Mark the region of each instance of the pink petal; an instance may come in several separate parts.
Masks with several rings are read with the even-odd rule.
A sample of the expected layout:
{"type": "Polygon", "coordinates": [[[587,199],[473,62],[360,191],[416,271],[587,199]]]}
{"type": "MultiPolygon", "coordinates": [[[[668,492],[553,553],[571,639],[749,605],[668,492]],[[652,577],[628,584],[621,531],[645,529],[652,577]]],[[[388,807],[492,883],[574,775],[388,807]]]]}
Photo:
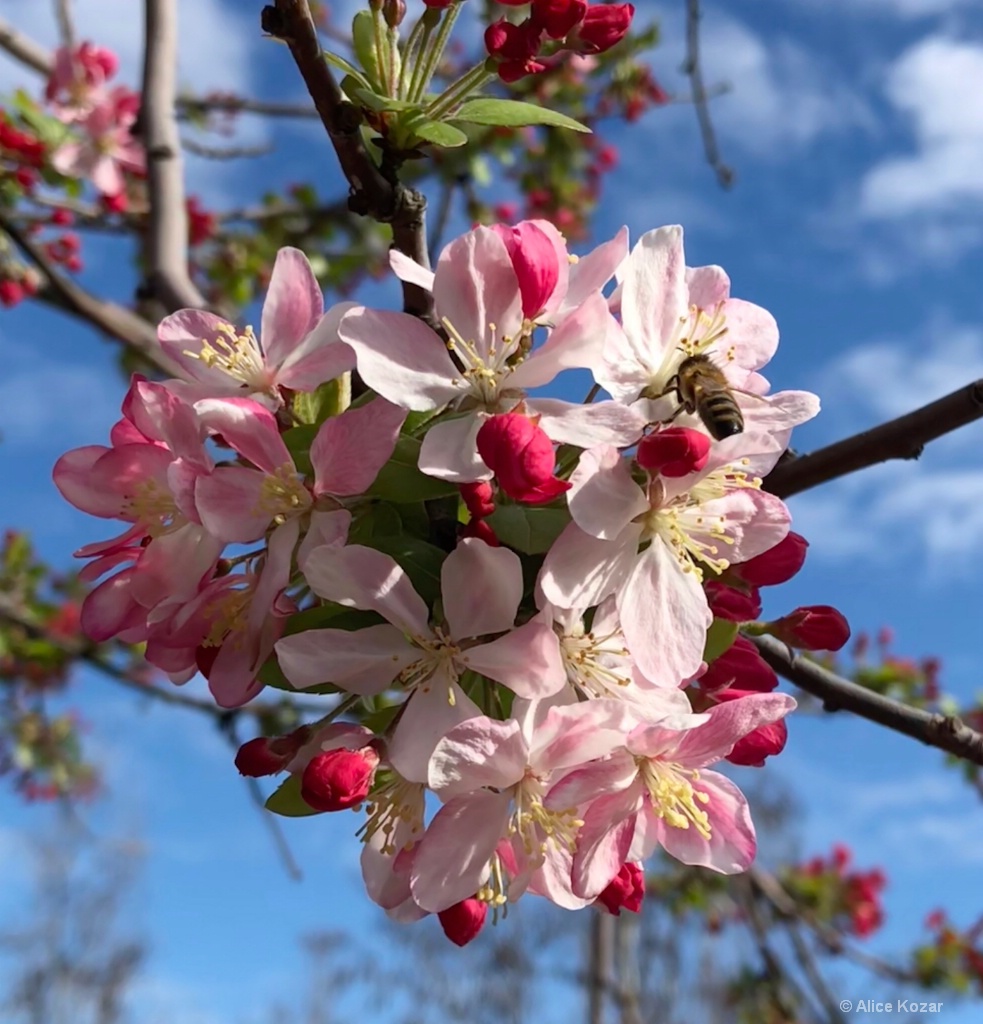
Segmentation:
{"type": "Polygon", "coordinates": [[[612,541],[600,540],[584,532],[574,522],[563,530],[548,552],[537,583],[543,596],[554,605],[565,608],[585,608],[595,605],[619,588],[632,570],[637,554],[641,528],[638,524],[630,524],[612,541]]]}
{"type": "Polygon", "coordinates": [[[638,776],[638,767],[631,753],[623,748],[614,751],[610,756],[564,775],[549,791],[543,803],[551,810],[583,806],[608,794],[625,790],[635,782],[638,776]]]}
{"type": "Polygon", "coordinates": [[[444,344],[435,332],[416,317],[407,314],[377,311],[357,306],[343,317],[339,327],[339,337],[355,351],[359,373],[367,385],[383,397],[405,408],[417,411],[426,411],[438,408],[459,397],[463,388],[457,383],[461,377],[444,344]]]}
{"type": "Polygon", "coordinates": [[[704,311],[713,311],[717,305],[728,299],[730,291],[730,279],[721,267],[713,265],[694,268],[686,268],[685,278],[689,293],[689,302],[704,311]]]}
{"type": "Polygon", "coordinates": [[[451,636],[458,640],[511,630],[523,591],[521,561],[514,552],[504,547],[492,547],[478,538],[465,538],[445,560],[441,568],[441,588],[444,610],[451,636]]]}
{"type": "Polygon", "coordinates": [[[336,684],[351,692],[366,695],[374,695],[385,691],[402,670],[420,659],[421,651],[409,643],[399,630],[386,623],[351,631],[336,629],[313,629],[281,638],[274,646],[279,665],[291,684],[299,690],[329,682],[336,684]]]}
{"type": "Polygon", "coordinates": [[[537,618],[529,621],[494,641],[467,650],[461,657],[462,662],[476,672],[502,683],[519,696],[528,699],[537,699],[557,693],[566,684],[566,675],[559,645],[559,639],[553,629],[537,618]]]}
{"type": "Polygon", "coordinates": [[[727,331],[724,347],[733,351],[736,362],[747,369],[756,370],[768,363],[777,349],[779,338],[778,326],[772,314],[755,304],[739,299],[728,299],[723,305],[723,312],[726,319],[727,331]]]}
{"type": "Polygon", "coordinates": [[[428,606],[416,592],[404,570],[387,554],[359,545],[350,545],[339,549],[322,546],[314,550],[308,558],[304,571],[307,581],[318,595],[350,607],[374,610],[410,636],[431,637],[428,606]]]}
{"type": "Polygon", "coordinates": [[[573,767],[604,757],[624,745],[624,739],[634,722],[630,711],[623,702],[613,699],[598,699],[564,706],[550,708],[545,720],[535,733],[535,749],[530,759],[538,770],[554,770],[573,767]]]}
{"type": "Polygon", "coordinates": [[[612,445],[626,447],[634,444],[640,438],[646,423],[646,418],[640,410],[612,401],[597,402],[589,406],[555,399],[537,399],[526,402],[528,410],[540,416],[540,426],[553,441],[587,448],[602,445],[612,445]]]}
{"type": "Polygon", "coordinates": [[[598,246],[588,254],[582,257],[570,268],[568,290],[561,309],[571,309],[583,302],[591,292],[603,290],[628,256],[628,228],[623,226],[612,239],[598,246]]]}
{"type": "Polygon", "coordinates": [[[310,512],[310,521],[308,529],[297,551],[297,565],[301,572],[305,571],[306,563],[311,553],[319,546],[340,547],[346,543],[352,517],[347,508],[323,512],[315,509],[310,512]]]}
{"type": "Polygon", "coordinates": [[[417,285],[424,290],[429,292],[433,291],[434,274],[432,270],[428,270],[397,249],[393,248],[389,252],[389,260],[391,268],[399,279],[404,282],[417,285]]]}
{"type": "Polygon", "coordinates": [[[118,493],[106,490],[101,486],[94,486],[90,475],[97,461],[111,449],[98,445],[75,448],[62,456],[55,464],[52,474],[54,483],[64,498],[75,507],[102,518],[118,518],[123,508],[123,501],[118,493]]]}
{"type": "Polygon", "coordinates": [[[352,302],[343,302],[334,305],[326,312],[307,337],[290,352],[282,362],[276,375],[277,384],[295,391],[312,392],[324,382],[334,379],[356,366],[355,352],[340,340],[338,332],[341,320],[345,314],[357,306],[352,302]]]}
{"type": "Polygon", "coordinates": [[[236,466],[217,467],[211,475],[198,477],[195,486],[195,500],[202,523],[210,533],[228,543],[246,543],[262,538],[272,519],[272,512],[263,509],[261,498],[267,477],[259,470],[236,466]]]}
{"type": "Polygon", "coordinates": [[[421,471],[431,476],[456,482],[473,482],[492,478],[493,474],[480,457],[477,446],[477,433],[490,414],[476,410],[468,414],[439,422],[429,427],[421,446],[418,462],[421,471]]]}
{"type": "Polygon", "coordinates": [[[428,785],[446,802],[465,793],[483,788],[507,789],[522,780],[527,764],[527,749],[516,720],[498,721],[479,714],[457,725],[437,742],[429,763],[428,785]]]}
{"type": "Polygon", "coordinates": [[[644,338],[648,352],[660,356],[677,329],[681,318],[688,316],[688,290],[686,286],[682,227],[670,226],[647,232],[637,242],[625,267],[621,308],[624,331],[638,342],[644,338]]]}
{"type": "Polygon", "coordinates": [[[86,635],[96,643],[106,641],[129,629],[135,628],[146,622],[146,610],[133,600],[131,586],[136,569],[124,570],[100,584],[85,597],[81,610],[80,623],[86,635]]]}
{"type": "Polygon", "coordinates": [[[627,859],[634,835],[637,815],[641,805],[640,787],[633,787],[625,791],[613,793],[594,801],[584,815],[584,824],[578,833],[572,869],[572,890],[584,897],[595,898],[616,876],[627,859]]]}
{"type": "Polygon", "coordinates": [[[164,318],[158,328],[158,339],[165,352],[184,369],[190,380],[227,387],[231,378],[220,368],[207,366],[200,358],[195,358],[201,351],[205,342],[222,335],[222,329],[237,331],[227,320],[209,312],[184,308],[164,318]]]}
{"type": "Polygon", "coordinates": [[[688,768],[702,768],[727,756],[739,740],[759,727],[777,722],[796,708],[796,702],[791,696],[779,693],[756,693],[710,707],[707,712],[709,719],[705,725],[680,735],[671,759],[688,768]]]}
{"type": "Polygon", "coordinates": [[[344,496],[358,495],[367,490],[392,454],[407,413],[405,409],[378,398],[366,405],[350,409],[325,421],[311,445],[310,454],[315,473],[314,496],[329,494],[344,496]]]}
{"type": "Polygon", "coordinates": [[[584,452],[570,478],[571,489],[568,495],[568,503],[573,521],[586,533],[601,540],[615,540],[634,518],[649,510],[649,503],[640,487],[631,476],[629,460],[623,458],[615,447],[606,444],[584,452]]]}
{"type": "Polygon", "coordinates": [[[278,251],[262,311],[261,338],[267,365],[278,367],[315,327],[323,312],[323,296],[307,257],[298,248],[284,247],[278,251]]]}
{"type": "Polygon", "coordinates": [[[218,434],[240,454],[266,473],[272,475],[283,466],[294,466],[293,460],[282,439],[274,415],[254,400],[247,398],[218,398],[201,400],[194,405],[203,425],[213,432],[218,434]]]}
{"type": "Polygon", "coordinates": [[[213,572],[216,562],[225,544],[197,524],[188,524],[176,530],[153,539],[140,557],[132,586],[134,598],[149,609],[165,599],[176,601],[188,599],[194,595],[203,580],[213,572]]]}

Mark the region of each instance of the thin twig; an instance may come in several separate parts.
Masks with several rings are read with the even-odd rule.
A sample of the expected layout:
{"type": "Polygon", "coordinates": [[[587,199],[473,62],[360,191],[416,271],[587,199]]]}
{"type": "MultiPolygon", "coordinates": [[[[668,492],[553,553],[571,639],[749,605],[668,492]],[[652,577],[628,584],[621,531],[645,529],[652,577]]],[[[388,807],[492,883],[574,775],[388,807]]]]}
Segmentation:
{"type": "Polygon", "coordinates": [[[967,726],[957,717],[923,711],[871,691],[834,673],[815,662],[793,653],[784,643],[770,636],[750,636],[764,661],[779,674],[822,701],[826,711],[846,710],[977,765],[983,766],[983,735],[967,726]]]}
{"type": "Polygon", "coordinates": [[[222,147],[209,145],[184,137],[181,141],[181,147],[189,153],[206,159],[222,161],[244,158],[258,158],[269,154],[273,150],[273,146],[267,144],[252,146],[226,146],[222,147]]]}
{"type": "MultiPolygon", "coordinates": [[[[390,167],[388,176],[375,164],[363,142],[360,130],[361,114],[344,96],[325,59],[307,0],[275,0],[262,11],[262,26],[265,31],[286,43],[303,78],[350,186],[349,208],[354,212],[392,225],[394,246],[423,267],[430,268],[425,222],[426,201],[418,191],[404,187],[395,177],[395,167],[390,167]]],[[[425,319],[432,317],[433,301],[432,294],[420,286],[403,282],[404,310],[425,319]]]]}
{"type": "Polygon", "coordinates": [[[58,25],[61,44],[71,50],[75,49],[77,40],[71,8],[71,0],[54,0],[56,18],[58,25]]]}
{"type": "Polygon", "coordinates": [[[686,58],[683,65],[683,71],[691,80],[692,98],[701,134],[706,160],[715,174],[720,185],[725,189],[731,187],[734,181],[734,170],[722,160],[708,106],[709,95],[703,79],[700,57],[700,37],[699,26],[701,15],[699,0],[686,0],[686,58]]]}
{"type": "Polygon", "coordinates": [[[278,103],[239,97],[229,94],[215,94],[198,97],[189,95],[178,96],[176,103],[179,118],[183,119],[212,112],[229,113],[248,113],[271,117],[317,119],[319,115],[317,111],[306,104],[278,103]]]}
{"type": "Polygon", "coordinates": [[[44,76],[50,76],[54,66],[53,59],[49,50],[25,35],[4,19],[0,19],[0,48],[26,66],[44,76]]]}
{"type": "Polygon", "coordinates": [[[812,453],[789,459],[776,466],[766,478],[764,486],[769,492],[784,498],[876,464],[894,459],[917,459],[927,443],[983,417],[983,379],[968,384],[938,400],[895,419],[842,440],[812,453]]]}
{"type": "Polygon", "coordinates": [[[148,291],[171,312],[183,307],[202,308],[208,304],[189,276],[187,263],[188,229],[180,142],[175,114],[177,47],[178,42],[176,0],[145,0],[145,48],[143,74],[141,121],[147,156],[148,193],[150,210],[147,255],[149,265],[147,279],[148,291]]]}
{"type": "Polygon", "coordinates": [[[7,233],[24,255],[28,257],[43,274],[53,295],[61,305],[134,350],[168,376],[184,377],[181,368],[163,352],[159,344],[155,327],[132,311],[111,301],[98,299],[55,268],[42,249],[22,231],[7,216],[0,212],[0,229],[7,233]]]}

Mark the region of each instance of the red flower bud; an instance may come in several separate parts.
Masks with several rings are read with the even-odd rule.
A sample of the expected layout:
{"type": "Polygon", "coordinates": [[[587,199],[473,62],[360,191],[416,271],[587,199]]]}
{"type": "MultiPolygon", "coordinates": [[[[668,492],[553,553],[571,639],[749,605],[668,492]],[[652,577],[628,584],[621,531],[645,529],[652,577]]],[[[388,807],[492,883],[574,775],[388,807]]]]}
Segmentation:
{"type": "Polygon", "coordinates": [[[628,2],[620,4],[594,4],[589,6],[582,23],[568,35],[566,41],[567,48],[586,54],[595,54],[604,52],[618,43],[628,33],[634,13],[634,6],[628,2]]]}
{"type": "Polygon", "coordinates": [[[63,208],[56,208],[51,215],[51,224],[64,227],[73,224],[74,220],[74,215],[70,210],[63,208]]]}
{"type": "Polygon", "coordinates": [[[474,939],[482,929],[486,921],[488,908],[487,903],[472,897],[464,900],[438,913],[438,918],[445,935],[458,946],[462,947],[474,939]]]}
{"type": "MultiPolygon", "coordinates": [[[[744,766],[763,767],[767,757],[777,755],[784,749],[787,739],[787,728],[784,719],[779,721],[758,727],[737,741],[732,750],[726,757],[727,762],[737,765],[744,766]]],[[[749,695],[750,691],[735,689],[727,689],[714,694],[714,699],[720,702],[739,699],[749,695]]]]}
{"type": "Polygon", "coordinates": [[[497,225],[491,226],[505,244],[519,283],[523,315],[530,320],[542,312],[557,286],[559,275],[558,254],[549,237],[534,223],[526,221],[515,227],[497,225]]]}
{"type": "Polygon", "coordinates": [[[535,60],[543,41],[544,31],[529,18],[519,26],[503,19],[491,24],[485,31],[484,40],[490,58],[499,64],[498,71],[500,79],[505,82],[514,82],[527,75],[537,73],[546,69],[546,65],[535,60]]]}
{"type": "Polygon", "coordinates": [[[482,519],[492,514],[495,509],[493,490],[491,483],[487,481],[479,481],[470,483],[464,483],[459,485],[462,499],[472,518],[477,519],[482,519]]]}
{"type": "Polygon", "coordinates": [[[761,613],[761,602],[757,587],[752,587],[749,592],[745,593],[718,581],[709,581],[704,586],[709,605],[715,617],[743,623],[757,620],[761,613]]]}
{"type": "Polygon", "coordinates": [[[730,570],[745,582],[758,586],[776,585],[785,582],[796,574],[801,568],[805,559],[808,543],[803,537],[791,531],[785,538],[772,548],[746,562],[732,565],[730,570]]]}
{"type": "Polygon", "coordinates": [[[301,796],[308,805],[319,811],[334,811],[348,809],[362,802],[369,793],[379,760],[378,754],[373,747],[367,746],[355,751],[340,748],[318,754],[309,762],[302,775],[301,796]]]}
{"type": "Polygon", "coordinates": [[[490,524],[485,519],[472,519],[468,524],[464,525],[460,531],[461,538],[474,537],[483,541],[491,547],[500,547],[501,543],[490,524]]]}
{"type": "Polygon", "coordinates": [[[681,477],[702,469],[708,460],[711,441],[706,434],[688,428],[670,427],[646,436],[639,442],[636,458],[639,464],[650,473],[658,473],[667,477],[681,477]]]}
{"type": "Polygon", "coordinates": [[[845,645],[850,636],[850,628],[844,616],[832,606],[805,606],[798,609],[774,622],[768,624],[768,632],[790,646],[810,650],[837,651],[845,645]]]}
{"type": "Polygon", "coordinates": [[[622,908],[636,913],[640,911],[645,893],[645,876],[640,864],[632,862],[623,864],[618,874],[601,893],[594,902],[615,916],[619,916],[622,908]]]}
{"type": "Polygon", "coordinates": [[[241,775],[252,777],[260,777],[275,774],[284,769],[310,736],[310,727],[303,726],[286,735],[273,737],[258,737],[244,743],[236,754],[235,764],[241,775]]]}
{"type": "Polygon", "coordinates": [[[550,38],[558,40],[567,36],[585,17],[589,6],[586,0],[533,0],[531,15],[532,20],[543,29],[550,38]]]}
{"type": "Polygon", "coordinates": [[[20,282],[12,279],[4,279],[0,281],[0,305],[10,308],[17,305],[24,297],[24,290],[20,282]]]}
{"type": "Polygon", "coordinates": [[[482,426],[477,435],[477,448],[484,462],[495,474],[501,489],[514,500],[529,504],[545,504],[571,488],[568,482],[559,480],[553,476],[555,457],[552,442],[530,418],[518,413],[492,415],[482,426]]]}
{"type": "Polygon", "coordinates": [[[710,664],[705,674],[697,680],[697,686],[706,693],[715,695],[720,691],[733,686],[742,691],[769,692],[778,686],[778,678],[775,672],[764,662],[754,644],[747,637],[738,636],[730,648],[710,664]]]}

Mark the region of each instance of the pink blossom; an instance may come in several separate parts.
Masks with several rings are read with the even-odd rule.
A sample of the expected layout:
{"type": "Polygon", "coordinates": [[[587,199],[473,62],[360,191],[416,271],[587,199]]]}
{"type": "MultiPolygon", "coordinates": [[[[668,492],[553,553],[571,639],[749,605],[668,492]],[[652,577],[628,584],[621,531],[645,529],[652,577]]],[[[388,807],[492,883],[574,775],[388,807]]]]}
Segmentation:
{"type": "Polygon", "coordinates": [[[53,56],[53,68],[46,86],[45,99],[54,106],[56,115],[64,121],[70,122],[89,112],[102,95],[105,83],[115,75],[118,67],[118,59],[112,51],[86,41],[73,49],[63,46],[56,49],[53,56]]]}
{"type": "Polygon", "coordinates": [[[261,316],[261,340],[247,326],[243,332],[222,317],[204,311],[183,309],[163,319],[157,332],[163,350],[185,370],[188,381],[170,381],[171,388],[190,401],[212,397],[252,395],[274,409],[283,404],[282,388],[307,393],[354,367],[354,354],[338,340],[337,330],[340,319],[355,304],[342,302],[324,313],[322,293],[306,256],[297,248],[285,247],[278,251],[261,316]]]}
{"type": "Polygon", "coordinates": [[[329,681],[352,693],[375,695],[399,682],[410,695],[387,751],[394,766],[409,780],[422,780],[433,745],[456,723],[479,712],[457,683],[463,671],[471,670],[504,684],[521,696],[536,697],[554,694],[565,684],[556,636],[546,624],[536,619],[514,628],[515,616],[523,592],[520,558],[507,548],[494,548],[477,539],[466,539],[445,559],[441,571],[444,622],[430,624],[428,607],[414,589],[404,570],[389,556],[358,544],[339,549],[318,548],[308,558],[303,572],[316,594],[344,605],[376,611],[389,623],[357,630],[315,629],[281,639],[275,647],[281,668],[292,684],[300,689],[329,681]],[[487,642],[478,639],[490,635],[496,637],[487,642]]]}

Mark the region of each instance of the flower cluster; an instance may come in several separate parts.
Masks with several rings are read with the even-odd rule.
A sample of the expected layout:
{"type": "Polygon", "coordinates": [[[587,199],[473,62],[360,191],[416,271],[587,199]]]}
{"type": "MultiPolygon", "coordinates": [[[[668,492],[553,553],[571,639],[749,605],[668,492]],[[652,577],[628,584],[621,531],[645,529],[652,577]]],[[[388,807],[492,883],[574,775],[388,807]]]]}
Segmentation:
{"type": "Polygon", "coordinates": [[[135,377],[108,445],[77,448],[58,461],[54,480],[68,500],[89,513],[127,523],[121,536],[82,548],[88,580],[105,577],[85,600],[80,619],[89,636],[146,643],[147,658],[179,684],[201,671],[221,706],[239,707],[266,685],[334,696],[328,715],[286,736],[258,738],[241,748],[236,765],[249,776],[290,773],[268,805],[289,815],[362,807],[363,873],[370,897],[401,921],[436,913],[453,941],[468,942],[492,913],[529,891],[568,908],[638,909],[644,888],[639,864],[659,847],[685,863],[728,873],[746,870],[755,853],[755,833],[740,789],[709,767],[725,759],[755,765],[782,748],[775,732],[795,701],[738,669],[703,686],[697,682],[725,646],[709,640],[722,587],[742,596],[797,570],[805,545],[789,533],[788,510],[759,486],[786,446],[791,429],[819,409],[814,395],[770,391],[759,371],[776,349],[778,329],[766,310],[733,297],[720,267],[686,268],[680,227],[649,231],[629,253],[626,230],[579,259],[549,222],[527,220],[514,227],[478,227],[447,245],[433,273],[393,251],[394,273],[433,294],[434,321],[345,302],[326,311],[306,257],[291,248],[279,252],[257,335],[209,313],[183,310],[163,320],[159,341],[186,377],[157,384],[135,377]],[[609,398],[578,403],[541,394],[565,370],[588,370],[609,398]],[[365,701],[374,711],[363,723],[336,720],[365,701]],[[348,372],[356,368],[363,390],[352,398],[348,372]]]}
{"type": "Polygon", "coordinates": [[[885,875],[878,867],[868,871],[850,870],[852,857],[850,849],[841,844],[835,844],[828,859],[818,856],[812,858],[803,865],[787,873],[783,880],[790,893],[824,921],[860,938],[867,938],[881,927],[885,915],[881,903],[881,894],[886,885],[885,875]]]}

